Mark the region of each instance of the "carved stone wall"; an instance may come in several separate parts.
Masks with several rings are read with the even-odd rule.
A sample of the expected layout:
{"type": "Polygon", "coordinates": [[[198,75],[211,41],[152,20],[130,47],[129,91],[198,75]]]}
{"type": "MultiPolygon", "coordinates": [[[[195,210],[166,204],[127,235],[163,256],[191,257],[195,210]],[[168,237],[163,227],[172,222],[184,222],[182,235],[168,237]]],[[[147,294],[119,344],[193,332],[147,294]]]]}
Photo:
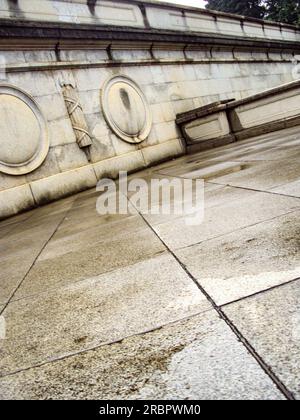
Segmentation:
{"type": "Polygon", "coordinates": [[[295,57],[300,54],[299,30],[294,27],[266,24],[256,21],[182,8],[135,1],[96,1],[88,6],[86,0],[36,0],[40,7],[30,8],[34,2],[22,0],[12,13],[6,0],[0,3],[0,69],[2,84],[0,91],[0,218],[95,186],[98,179],[104,176],[116,177],[119,170],[133,171],[185,153],[184,143],[175,122],[176,114],[220,100],[231,98],[239,99],[294,79],[295,57]],[[73,121],[62,90],[62,83],[74,87],[80,110],[80,126],[87,134],[83,144],[89,147],[89,155],[80,146],[81,138],[76,130],[77,119],[73,121]],[[42,15],[36,11],[46,10],[42,15]]]}

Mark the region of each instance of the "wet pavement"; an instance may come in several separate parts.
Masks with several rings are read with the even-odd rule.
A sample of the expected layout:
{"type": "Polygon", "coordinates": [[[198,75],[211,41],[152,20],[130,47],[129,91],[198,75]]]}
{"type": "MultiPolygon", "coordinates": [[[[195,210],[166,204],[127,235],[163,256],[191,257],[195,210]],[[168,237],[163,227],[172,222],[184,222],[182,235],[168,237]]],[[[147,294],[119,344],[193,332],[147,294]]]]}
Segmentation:
{"type": "Polygon", "coordinates": [[[205,180],[205,205],[204,222],[190,227],[182,215],[141,214],[131,203],[131,214],[100,216],[95,209],[99,192],[90,190],[20,215],[0,223],[0,311],[6,322],[6,339],[0,339],[0,399],[31,399],[145,399],[300,399],[300,128],[293,128],[171,161],[134,175],[130,179],[142,178],[149,184],[153,178],[176,180],[205,180]]]}

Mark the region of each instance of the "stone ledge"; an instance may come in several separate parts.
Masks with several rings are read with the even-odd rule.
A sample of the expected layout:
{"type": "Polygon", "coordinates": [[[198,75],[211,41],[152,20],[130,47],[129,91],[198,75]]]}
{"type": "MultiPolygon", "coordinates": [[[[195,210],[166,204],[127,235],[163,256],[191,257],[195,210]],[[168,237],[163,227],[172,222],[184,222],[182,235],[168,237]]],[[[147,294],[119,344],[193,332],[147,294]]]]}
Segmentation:
{"type": "Polygon", "coordinates": [[[42,45],[46,43],[48,47],[54,47],[63,40],[71,40],[76,41],[77,45],[80,40],[84,44],[88,43],[92,46],[91,41],[95,46],[98,41],[123,42],[133,42],[138,43],[142,42],[173,43],[189,45],[208,45],[226,48],[231,47],[243,47],[277,49],[285,49],[300,50],[299,43],[295,40],[289,40],[265,38],[258,38],[243,36],[226,34],[215,32],[191,32],[187,30],[184,33],[181,31],[151,28],[145,28],[127,27],[93,25],[80,24],[56,22],[14,21],[2,18],[0,21],[0,39],[14,39],[15,41],[12,46],[14,49],[18,47],[18,41],[22,46],[27,38],[32,41],[34,37],[36,45],[42,45]]]}
{"type": "Polygon", "coordinates": [[[21,186],[0,191],[0,220],[5,219],[11,216],[44,204],[61,199],[79,192],[95,187],[99,179],[104,178],[116,179],[120,171],[128,170],[128,174],[168,159],[180,156],[184,153],[184,149],[181,140],[175,139],[166,142],[122,155],[103,160],[99,162],[63,172],[51,176],[27,183],[21,186]]]}
{"type": "Polygon", "coordinates": [[[176,121],[187,144],[188,151],[193,152],[223,145],[237,140],[241,140],[298,125],[300,125],[300,107],[299,103],[300,95],[300,79],[250,96],[240,100],[228,100],[215,102],[203,107],[183,113],[177,115],[176,121]]]}

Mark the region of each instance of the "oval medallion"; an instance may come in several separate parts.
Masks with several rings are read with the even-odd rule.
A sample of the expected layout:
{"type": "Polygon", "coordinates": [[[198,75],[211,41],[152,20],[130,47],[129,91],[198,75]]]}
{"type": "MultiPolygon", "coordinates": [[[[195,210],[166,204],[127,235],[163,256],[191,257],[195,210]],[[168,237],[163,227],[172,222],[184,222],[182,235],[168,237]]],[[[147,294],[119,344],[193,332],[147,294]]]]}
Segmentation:
{"type": "Polygon", "coordinates": [[[103,88],[101,97],[104,116],[111,129],[122,139],[130,143],[139,143],[146,139],[151,131],[152,119],[150,109],[146,99],[140,88],[131,80],[122,76],[117,76],[109,80],[103,88]]]}
{"type": "Polygon", "coordinates": [[[40,166],[46,157],[49,149],[49,145],[47,129],[47,124],[36,102],[27,94],[14,86],[1,84],[0,89],[0,171],[7,174],[14,175],[22,175],[31,172],[40,166]]]}

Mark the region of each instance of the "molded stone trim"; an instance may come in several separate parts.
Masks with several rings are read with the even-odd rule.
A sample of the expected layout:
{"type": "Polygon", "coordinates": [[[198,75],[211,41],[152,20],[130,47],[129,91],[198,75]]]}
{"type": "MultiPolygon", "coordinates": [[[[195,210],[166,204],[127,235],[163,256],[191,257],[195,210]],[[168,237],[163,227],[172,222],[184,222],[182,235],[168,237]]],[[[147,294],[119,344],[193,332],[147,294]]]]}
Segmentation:
{"type": "MultiPolygon", "coordinates": [[[[152,127],[152,117],[149,105],[145,95],[136,83],[127,77],[123,76],[114,76],[108,80],[101,91],[101,103],[105,119],[112,130],[118,137],[127,142],[135,144],[140,143],[146,139],[149,135],[152,127]],[[118,101],[122,104],[123,101],[123,114],[127,112],[129,118],[134,122],[127,129],[121,125],[122,116],[116,110],[116,114],[115,118],[113,109],[117,105],[118,101]],[[120,96],[123,91],[125,98],[120,98],[111,91],[118,84],[119,86],[119,90],[120,96]],[[131,102],[136,103],[136,109],[132,108],[131,102]],[[140,101],[141,106],[137,106],[136,100],[140,101]],[[126,99],[128,103],[126,104],[126,99]]],[[[132,121],[127,122],[131,123],[132,121]]]]}
{"type": "MultiPolygon", "coordinates": [[[[15,86],[8,84],[4,84],[0,83],[0,101],[3,94],[6,98],[12,97],[17,98],[22,103],[26,105],[33,113],[32,117],[35,117],[39,127],[39,136],[35,150],[31,151],[28,156],[25,152],[24,153],[24,161],[22,161],[22,156],[19,157],[19,162],[12,162],[10,158],[9,162],[2,156],[0,148],[0,172],[2,172],[11,175],[23,175],[33,171],[43,164],[49,150],[49,142],[47,124],[45,117],[34,99],[24,91],[15,86]]],[[[28,143],[27,145],[29,149],[34,148],[33,139],[28,139],[28,143]]],[[[20,112],[25,111],[24,106],[20,108],[20,112]]],[[[24,145],[24,152],[26,151],[26,145],[24,145]]],[[[16,143],[16,147],[18,147],[18,140],[16,143]]],[[[1,142],[4,142],[3,137],[1,142]]],[[[12,153],[12,157],[14,157],[12,153]]]]}

